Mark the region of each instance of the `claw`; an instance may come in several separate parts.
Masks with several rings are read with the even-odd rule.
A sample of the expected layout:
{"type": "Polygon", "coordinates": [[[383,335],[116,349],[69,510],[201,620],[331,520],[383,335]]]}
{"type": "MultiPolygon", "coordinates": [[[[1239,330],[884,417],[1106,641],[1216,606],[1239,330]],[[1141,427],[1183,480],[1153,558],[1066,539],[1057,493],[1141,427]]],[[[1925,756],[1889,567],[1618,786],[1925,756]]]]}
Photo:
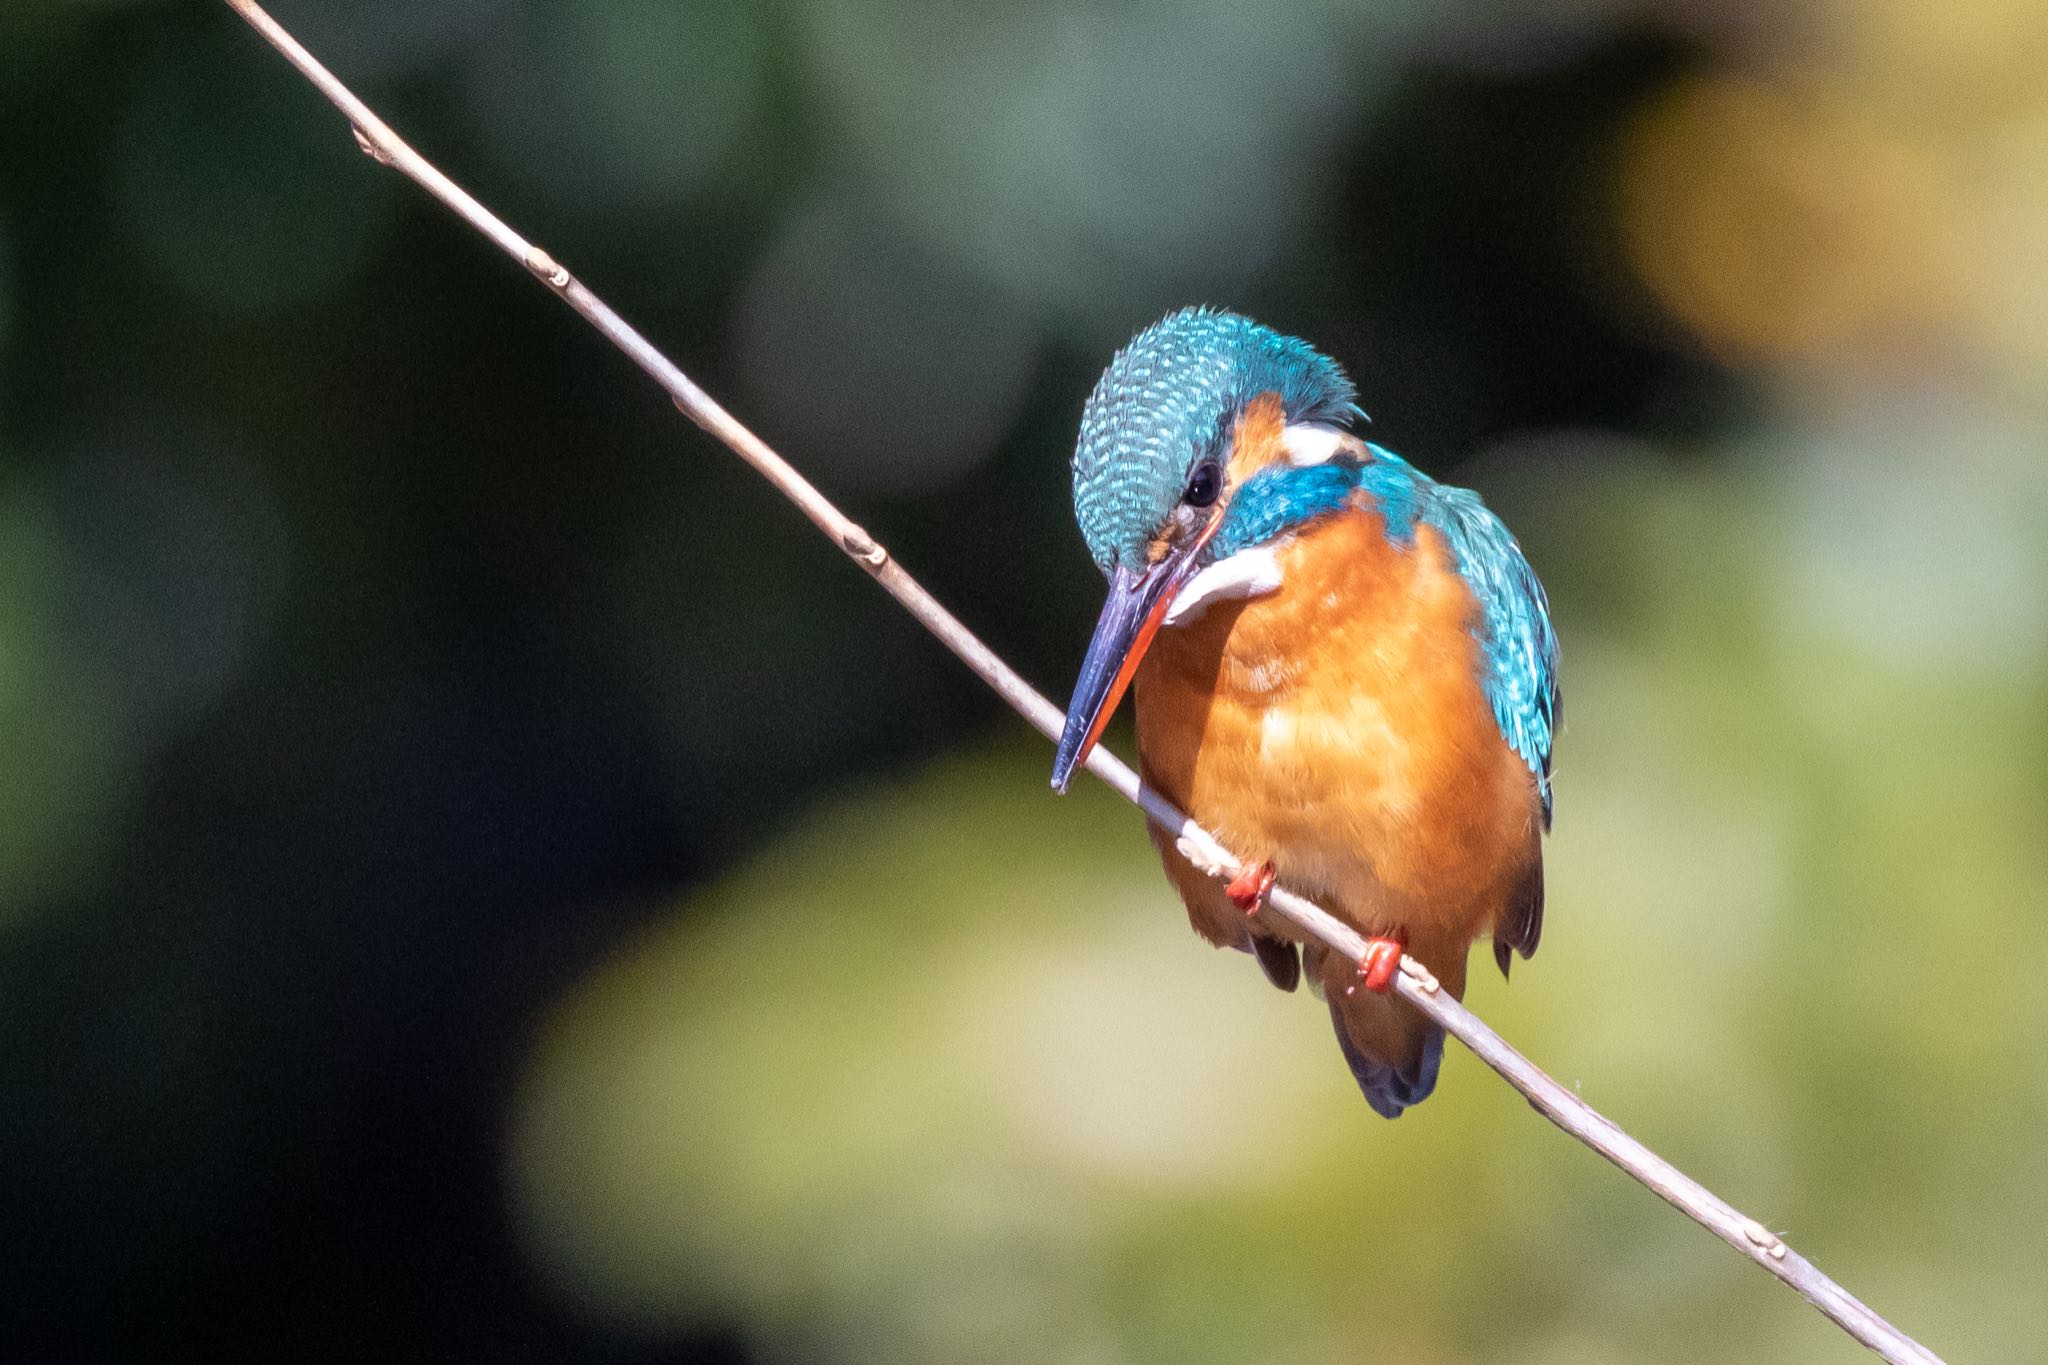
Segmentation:
{"type": "Polygon", "coordinates": [[[1263,907],[1276,879],[1275,867],[1271,859],[1255,865],[1246,865],[1225,888],[1225,894],[1246,916],[1256,916],[1263,907]]]}
{"type": "Polygon", "coordinates": [[[1383,994],[1389,991],[1398,972],[1405,945],[1403,939],[1397,936],[1368,938],[1365,952],[1359,961],[1358,970],[1364,986],[1369,991],[1383,994]]]}

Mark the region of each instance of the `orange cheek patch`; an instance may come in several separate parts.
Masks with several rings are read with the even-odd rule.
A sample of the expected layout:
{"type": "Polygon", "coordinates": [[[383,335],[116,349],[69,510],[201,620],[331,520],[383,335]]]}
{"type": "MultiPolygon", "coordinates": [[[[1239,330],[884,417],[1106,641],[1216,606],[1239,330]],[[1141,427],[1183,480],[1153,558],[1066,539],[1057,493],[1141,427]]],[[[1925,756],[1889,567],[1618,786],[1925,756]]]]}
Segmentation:
{"type": "Polygon", "coordinates": [[[1286,459],[1284,438],[1285,414],[1278,393],[1268,392],[1258,395],[1248,403],[1239,418],[1234,431],[1231,455],[1227,469],[1228,483],[1237,488],[1259,470],[1286,459]]]}

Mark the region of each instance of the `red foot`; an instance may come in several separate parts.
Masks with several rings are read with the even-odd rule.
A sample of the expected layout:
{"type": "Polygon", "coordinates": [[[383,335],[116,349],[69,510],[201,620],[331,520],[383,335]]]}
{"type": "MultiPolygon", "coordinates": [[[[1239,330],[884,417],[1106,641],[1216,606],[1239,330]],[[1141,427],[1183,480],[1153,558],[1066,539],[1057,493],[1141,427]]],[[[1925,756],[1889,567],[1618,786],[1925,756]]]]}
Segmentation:
{"type": "Polygon", "coordinates": [[[1276,878],[1274,863],[1268,860],[1254,866],[1247,866],[1226,886],[1225,893],[1234,904],[1248,916],[1255,916],[1264,905],[1276,878]]]}
{"type": "Polygon", "coordinates": [[[1366,989],[1376,993],[1386,993],[1391,987],[1398,972],[1405,945],[1400,937],[1374,937],[1367,940],[1367,948],[1358,965],[1359,974],[1366,989]]]}

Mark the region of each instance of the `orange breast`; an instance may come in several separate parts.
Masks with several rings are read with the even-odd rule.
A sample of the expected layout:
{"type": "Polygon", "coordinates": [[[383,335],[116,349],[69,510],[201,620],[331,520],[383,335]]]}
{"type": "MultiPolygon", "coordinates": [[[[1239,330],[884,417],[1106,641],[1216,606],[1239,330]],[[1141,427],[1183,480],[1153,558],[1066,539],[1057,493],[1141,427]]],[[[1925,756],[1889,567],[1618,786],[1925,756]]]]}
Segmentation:
{"type": "Polygon", "coordinates": [[[1247,602],[1214,604],[1196,620],[1161,632],[1134,681],[1141,762],[1148,780],[1245,857],[1274,859],[1282,880],[1370,933],[1402,928],[1465,943],[1488,930],[1538,847],[1537,799],[1533,778],[1499,733],[1483,690],[1474,601],[1435,529],[1420,524],[1410,547],[1389,543],[1377,513],[1356,509],[1299,535],[1279,552],[1284,584],[1277,593],[1247,602]]]}

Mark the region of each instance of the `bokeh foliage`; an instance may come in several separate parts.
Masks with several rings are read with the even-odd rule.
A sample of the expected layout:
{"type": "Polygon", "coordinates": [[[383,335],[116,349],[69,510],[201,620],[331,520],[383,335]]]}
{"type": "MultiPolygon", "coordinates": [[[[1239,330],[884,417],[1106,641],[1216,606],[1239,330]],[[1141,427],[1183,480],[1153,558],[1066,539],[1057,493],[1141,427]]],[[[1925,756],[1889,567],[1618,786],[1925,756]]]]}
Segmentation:
{"type": "MultiPolygon", "coordinates": [[[[1432,1102],[1390,1126],[1357,1101],[1318,1012],[1189,937],[1132,816],[1099,791],[1055,803],[1018,725],[800,522],[521,275],[360,155],[329,111],[218,5],[20,0],[0,10],[0,755],[14,780],[0,796],[0,1219],[21,1267],[0,1325],[35,1360],[206,1352],[358,1360],[1853,1360],[1855,1349],[1746,1266],[1550,1130],[1461,1054],[1432,1102]]],[[[1094,608],[1062,470],[1080,400],[1109,347],[1168,306],[1226,302],[1314,340],[1352,366],[1381,442],[1488,494],[1551,585],[1567,658],[1549,930],[1541,957],[1474,1003],[1533,1056],[1954,1358],[2026,1360],[2048,1332],[2048,1000],[2032,970],[2048,946],[2048,258],[2048,22],[2021,0],[1841,5],[1020,3],[967,9],[879,0],[390,0],[279,4],[277,14],[451,171],[568,262],[803,466],[1031,676],[1060,691],[1094,608]]]]}

